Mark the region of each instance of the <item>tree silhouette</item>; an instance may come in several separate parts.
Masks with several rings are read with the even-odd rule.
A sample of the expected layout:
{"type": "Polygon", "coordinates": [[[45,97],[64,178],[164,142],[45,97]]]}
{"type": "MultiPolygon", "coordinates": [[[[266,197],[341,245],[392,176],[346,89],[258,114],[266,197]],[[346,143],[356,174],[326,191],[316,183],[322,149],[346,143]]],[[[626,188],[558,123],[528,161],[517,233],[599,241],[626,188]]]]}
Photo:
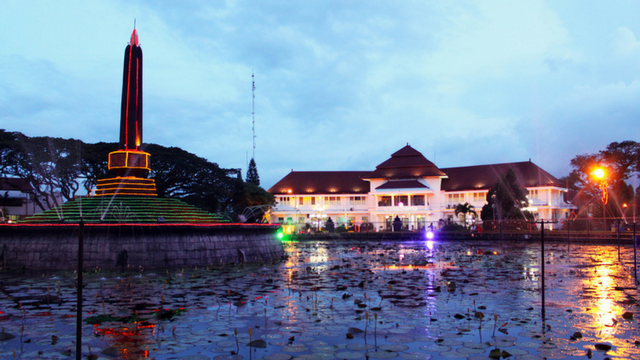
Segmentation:
{"type": "Polygon", "coordinates": [[[260,181],[258,173],[256,164],[254,160],[254,158],[252,158],[249,164],[249,166],[247,172],[246,180],[247,182],[252,183],[258,186],[260,185],[260,181]]]}

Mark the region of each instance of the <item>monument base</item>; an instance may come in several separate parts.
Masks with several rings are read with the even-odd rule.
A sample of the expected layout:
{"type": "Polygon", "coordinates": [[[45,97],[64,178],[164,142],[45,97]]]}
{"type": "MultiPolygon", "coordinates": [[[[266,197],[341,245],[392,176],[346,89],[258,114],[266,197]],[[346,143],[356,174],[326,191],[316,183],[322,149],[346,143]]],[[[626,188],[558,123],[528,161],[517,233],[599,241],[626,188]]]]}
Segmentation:
{"type": "Polygon", "coordinates": [[[150,179],[135,177],[114,177],[116,178],[101,179],[97,181],[95,196],[101,197],[104,196],[157,196],[157,194],[154,180],[150,179]]]}

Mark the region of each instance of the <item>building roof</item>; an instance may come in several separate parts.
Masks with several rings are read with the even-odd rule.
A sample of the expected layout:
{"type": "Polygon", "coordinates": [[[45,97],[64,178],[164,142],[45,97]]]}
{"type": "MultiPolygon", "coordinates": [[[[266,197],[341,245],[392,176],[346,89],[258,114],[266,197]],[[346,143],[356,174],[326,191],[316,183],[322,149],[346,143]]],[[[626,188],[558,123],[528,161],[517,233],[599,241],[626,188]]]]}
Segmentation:
{"type": "Polygon", "coordinates": [[[400,189],[430,189],[416,179],[423,177],[442,177],[441,190],[448,191],[486,190],[494,186],[498,179],[512,168],[518,181],[524,187],[540,187],[544,186],[565,187],[558,179],[530,161],[510,163],[457,167],[439,169],[418,151],[407,145],[393,154],[389,159],[377,166],[375,171],[313,171],[291,172],[269,189],[270,193],[278,195],[295,194],[299,195],[310,194],[366,194],[370,192],[370,179],[385,179],[389,180],[375,189],[379,190],[400,189]]]}
{"type": "Polygon", "coordinates": [[[390,158],[377,166],[375,171],[371,172],[368,179],[381,178],[392,179],[411,178],[415,178],[431,176],[446,177],[445,173],[436,167],[434,163],[425,158],[421,153],[407,144],[407,145],[393,154],[390,158]]]}
{"type": "Polygon", "coordinates": [[[462,167],[446,168],[441,169],[450,177],[447,179],[443,179],[441,187],[444,191],[483,190],[487,190],[494,186],[498,179],[502,176],[507,173],[509,169],[513,169],[519,184],[526,187],[536,187],[545,186],[564,187],[561,181],[530,161],[524,162],[483,165],[462,167]]]}
{"type": "Polygon", "coordinates": [[[397,180],[395,181],[389,181],[377,187],[376,186],[376,190],[401,189],[430,189],[428,186],[422,183],[417,180],[397,180]]]}
{"type": "Polygon", "coordinates": [[[0,191],[14,191],[29,192],[33,190],[32,186],[26,180],[19,178],[0,178],[0,191]]]}
{"type": "Polygon", "coordinates": [[[368,177],[371,172],[367,171],[292,171],[267,191],[273,194],[329,194],[333,193],[342,194],[367,194],[370,189],[369,182],[361,179],[368,177]]]}

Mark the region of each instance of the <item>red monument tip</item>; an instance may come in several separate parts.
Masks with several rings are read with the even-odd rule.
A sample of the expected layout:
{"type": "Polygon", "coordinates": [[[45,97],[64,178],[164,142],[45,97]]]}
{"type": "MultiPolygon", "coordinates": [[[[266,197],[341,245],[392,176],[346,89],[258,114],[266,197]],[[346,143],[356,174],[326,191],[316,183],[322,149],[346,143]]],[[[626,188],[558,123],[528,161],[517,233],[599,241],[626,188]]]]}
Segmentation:
{"type": "Polygon", "coordinates": [[[138,35],[136,30],[135,27],[132,33],[131,38],[130,45],[135,46],[139,46],[138,37],[138,35]]]}

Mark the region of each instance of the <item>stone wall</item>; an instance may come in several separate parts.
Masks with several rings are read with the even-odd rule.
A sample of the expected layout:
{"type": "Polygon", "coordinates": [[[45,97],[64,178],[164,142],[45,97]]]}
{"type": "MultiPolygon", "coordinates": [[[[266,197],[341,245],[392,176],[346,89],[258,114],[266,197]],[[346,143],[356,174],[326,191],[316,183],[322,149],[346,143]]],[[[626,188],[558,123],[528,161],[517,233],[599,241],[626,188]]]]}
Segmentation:
{"type": "MultiPolygon", "coordinates": [[[[85,269],[94,268],[106,269],[127,268],[176,268],[215,265],[226,263],[268,261],[280,258],[284,255],[283,245],[276,235],[279,226],[259,224],[163,225],[119,225],[85,224],[83,229],[84,261],[85,269]]],[[[77,268],[77,261],[79,238],[79,224],[51,224],[42,226],[19,225],[0,225],[0,264],[4,270],[18,269],[35,270],[71,270],[77,268]]]]}

